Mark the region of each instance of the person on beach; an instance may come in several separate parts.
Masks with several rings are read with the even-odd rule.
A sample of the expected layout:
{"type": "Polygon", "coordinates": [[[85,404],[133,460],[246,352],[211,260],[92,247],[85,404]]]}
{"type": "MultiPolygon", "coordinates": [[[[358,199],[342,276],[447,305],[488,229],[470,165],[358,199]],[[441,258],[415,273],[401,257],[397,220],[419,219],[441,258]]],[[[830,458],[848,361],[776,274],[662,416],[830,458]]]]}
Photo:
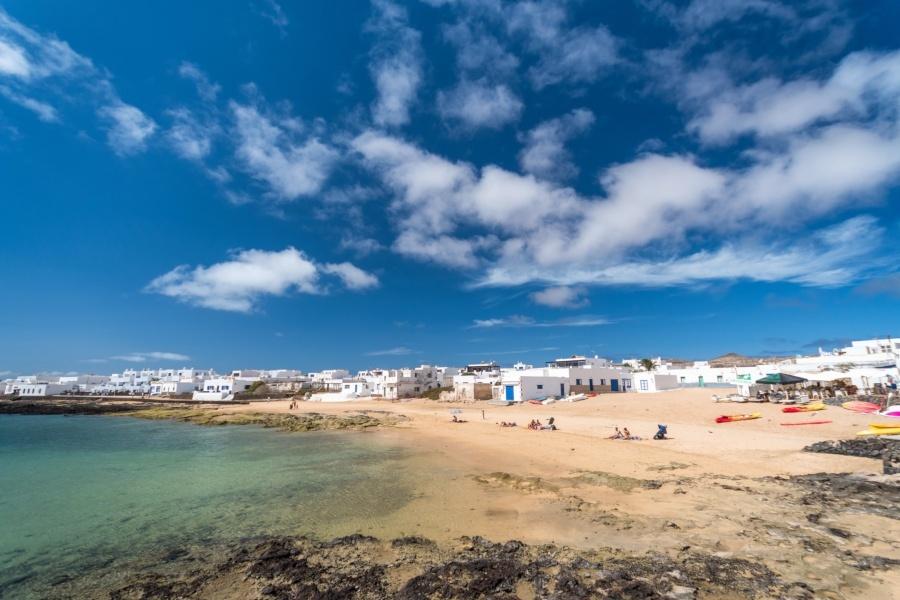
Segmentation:
{"type": "Polygon", "coordinates": [[[624,436],[617,426],[616,428],[615,426],[615,434],[609,436],[609,439],[623,439],[624,436]]]}
{"type": "Polygon", "coordinates": [[[628,428],[624,426],[623,431],[623,439],[627,440],[631,440],[632,438],[631,434],[628,428]]]}
{"type": "Polygon", "coordinates": [[[540,427],[540,429],[545,430],[557,430],[554,417],[550,417],[547,425],[540,427]]]}
{"type": "Polygon", "coordinates": [[[667,426],[662,424],[658,424],[658,430],[654,436],[653,440],[664,440],[668,439],[667,436],[667,426]]]}

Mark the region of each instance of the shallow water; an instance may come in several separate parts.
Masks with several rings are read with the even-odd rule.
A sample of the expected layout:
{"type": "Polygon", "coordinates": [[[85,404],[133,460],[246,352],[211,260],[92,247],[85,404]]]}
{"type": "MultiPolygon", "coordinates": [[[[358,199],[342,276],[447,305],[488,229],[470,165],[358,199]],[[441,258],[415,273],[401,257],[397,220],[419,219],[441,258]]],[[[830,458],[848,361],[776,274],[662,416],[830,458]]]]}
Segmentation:
{"type": "Polygon", "coordinates": [[[406,452],[380,441],[378,436],[345,432],[289,434],[245,426],[204,427],[176,422],[100,416],[1,416],[0,421],[0,597],[21,597],[57,578],[168,548],[233,540],[260,534],[323,534],[345,519],[379,518],[402,507],[413,495],[403,476],[406,452]]]}

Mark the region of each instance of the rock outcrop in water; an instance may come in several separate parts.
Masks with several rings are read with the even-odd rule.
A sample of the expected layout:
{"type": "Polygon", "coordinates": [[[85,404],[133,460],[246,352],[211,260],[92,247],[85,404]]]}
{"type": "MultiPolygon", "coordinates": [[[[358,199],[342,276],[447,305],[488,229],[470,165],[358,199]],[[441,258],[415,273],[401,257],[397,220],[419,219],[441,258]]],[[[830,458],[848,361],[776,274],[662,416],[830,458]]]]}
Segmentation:
{"type": "Polygon", "coordinates": [[[626,555],[608,550],[581,552],[557,546],[529,546],[520,542],[492,543],[480,538],[465,538],[447,549],[420,537],[400,538],[388,543],[367,536],[355,535],[322,543],[305,538],[277,537],[232,548],[223,559],[198,567],[197,556],[181,556],[174,560],[186,562],[180,575],[163,575],[151,568],[111,591],[110,597],[117,600],[208,597],[225,584],[241,596],[277,599],[349,599],[498,598],[588,599],[593,598],[684,600],[700,597],[778,598],[813,599],[814,591],[804,584],[784,582],[765,566],[746,560],[685,552],[674,558],[660,554],[626,555]]]}
{"type": "Polygon", "coordinates": [[[68,399],[38,400],[26,400],[21,399],[0,401],[0,414],[39,415],[95,415],[104,414],[127,413],[139,410],[154,408],[158,404],[138,401],[130,402],[106,402],[98,400],[68,399]]]}
{"type": "Polygon", "coordinates": [[[377,418],[365,413],[357,412],[338,415],[314,413],[289,414],[281,413],[244,412],[234,413],[213,409],[201,408],[163,407],[136,411],[131,416],[148,419],[168,419],[208,426],[229,425],[255,425],[293,432],[340,430],[363,430],[386,425],[394,425],[406,419],[398,415],[387,415],[377,418]]]}

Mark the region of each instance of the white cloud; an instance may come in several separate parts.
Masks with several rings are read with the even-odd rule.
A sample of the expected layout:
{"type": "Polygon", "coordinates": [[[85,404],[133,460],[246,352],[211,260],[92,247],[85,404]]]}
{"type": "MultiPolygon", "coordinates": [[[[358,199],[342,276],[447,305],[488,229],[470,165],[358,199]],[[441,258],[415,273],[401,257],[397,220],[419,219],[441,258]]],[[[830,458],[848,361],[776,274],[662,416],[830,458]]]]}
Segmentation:
{"type": "Polygon", "coordinates": [[[535,303],[556,308],[578,308],[586,306],[589,302],[585,295],[585,289],[566,286],[554,286],[533,293],[529,296],[535,303]]]}
{"type": "Polygon", "coordinates": [[[589,110],[581,108],[558,118],[542,122],[523,137],[525,145],[519,155],[519,163],[524,171],[545,179],[556,180],[563,180],[577,175],[578,170],[572,160],[571,154],[566,150],[565,145],[568,140],[586,131],[594,122],[594,114],[589,110]]]}
{"type": "MultiPolygon", "coordinates": [[[[123,355],[110,356],[108,360],[112,360],[141,363],[151,361],[190,361],[190,356],[178,353],[170,352],[162,352],[157,351],[153,352],[134,352],[123,355]]],[[[107,361],[105,359],[91,359],[91,362],[107,361]]]]}
{"type": "Polygon", "coordinates": [[[379,286],[379,281],[377,277],[363,270],[348,262],[322,265],[321,270],[323,272],[335,275],[343,282],[344,286],[351,290],[361,290],[373,288],[379,286]]]}
{"type": "MultiPolygon", "coordinates": [[[[488,268],[478,281],[490,285],[516,285],[531,282],[565,285],[649,282],[653,285],[671,285],[703,279],[697,273],[698,266],[709,266],[711,280],[730,277],[718,261],[732,253],[737,259],[795,261],[794,269],[806,269],[808,254],[822,254],[826,242],[819,240],[814,250],[791,238],[789,232],[866,197],[875,202],[879,190],[900,176],[900,140],[891,128],[881,133],[851,126],[835,125],[809,135],[795,136],[786,147],[749,154],[747,167],[733,170],[703,166],[691,155],[642,154],[630,162],[608,168],[600,178],[606,193],[599,197],[582,197],[573,190],[489,165],[480,169],[431,154],[397,138],[369,131],[351,142],[366,164],[394,193],[392,208],[399,231],[393,249],[404,255],[474,272],[477,268],[488,268]],[[764,251],[767,243],[779,251],[771,256],[764,251]],[[704,240],[705,250],[697,250],[697,240],[704,240]]],[[[830,278],[803,277],[785,267],[772,272],[804,285],[832,285],[830,278]]],[[[848,253],[836,250],[822,255],[832,257],[823,271],[833,273],[849,267],[840,262],[855,260],[848,253]]],[[[733,279],[750,276],[739,270],[731,270],[733,279]]]]}
{"type": "Polygon", "coordinates": [[[900,50],[888,53],[856,52],[845,57],[827,80],[821,81],[805,78],[785,82],[775,78],[767,78],[746,86],[710,89],[710,98],[704,101],[688,127],[705,141],[711,143],[725,143],[740,135],[750,133],[762,136],[781,135],[801,130],[817,122],[847,117],[863,117],[868,114],[872,105],[896,113],[898,96],[900,96],[900,50]]]}
{"type": "Polygon", "coordinates": [[[592,83],[605,74],[608,68],[620,61],[618,54],[618,41],[603,25],[593,28],[579,28],[565,32],[559,41],[548,47],[539,63],[529,71],[534,85],[538,89],[559,83],[592,83]]]}
{"type": "Polygon", "coordinates": [[[97,76],[97,72],[90,60],[78,54],[65,42],[52,35],[42,35],[22,24],[0,8],[0,75],[7,75],[26,80],[37,80],[55,76],[74,77],[97,76]]]}
{"type": "Polygon", "coordinates": [[[748,240],[726,243],[714,250],[700,250],[682,257],[621,261],[617,263],[592,267],[585,263],[563,269],[549,270],[523,264],[511,269],[501,266],[490,269],[479,285],[486,286],[508,286],[540,281],[548,284],[659,287],[699,284],[727,280],[742,280],[769,282],[786,281],[808,286],[833,287],[851,284],[885,266],[876,253],[881,249],[884,232],[873,217],[859,216],[807,235],[798,241],[787,239],[777,242],[765,240],[748,240]]]}
{"type": "Polygon", "coordinates": [[[31,66],[23,49],[19,47],[0,40],[0,74],[22,77],[28,77],[31,72],[31,66]]]}
{"type": "Polygon", "coordinates": [[[722,22],[736,22],[748,15],[753,14],[761,15],[784,21],[794,21],[798,15],[791,7],[783,3],[772,0],[692,0],[679,14],[670,4],[666,8],[679,26],[692,30],[704,30],[722,22]]]}
{"type": "Polygon", "coordinates": [[[120,102],[99,108],[98,114],[108,122],[107,141],[116,153],[123,156],[136,153],[145,149],[147,139],[153,135],[157,128],[156,123],[139,109],[133,106],[120,102]]]}
{"type": "Polygon", "coordinates": [[[201,161],[209,155],[212,149],[213,140],[220,132],[217,124],[201,123],[199,119],[187,109],[182,108],[168,110],[168,114],[172,121],[172,125],[166,132],[166,137],[175,153],[179,156],[187,160],[201,161]]]}
{"type": "Polygon", "coordinates": [[[267,184],[275,198],[290,200],[319,193],[339,157],[338,152],[311,133],[305,131],[296,120],[277,122],[260,112],[258,107],[231,102],[230,107],[235,120],[234,134],[236,138],[235,155],[245,170],[254,178],[267,184]]]}
{"type": "Polygon", "coordinates": [[[238,312],[251,312],[263,296],[282,296],[290,292],[320,294],[326,291],[320,283],[320,273],[335,274],[347,288],[356,290],[371,287],[377,283],[377,279],[349,263],[319,266],[299,250],[290,247],[280,251],[246,250],[235,253],[230,260],[208,266],[193,267],[182,265],[155,279],[146,287],[146,291],[172,297],[190,304],[213,309],[238,312]]]}
{"type": "Polygon", "coordinates": [[[374,122],[382,126],[400,126],[409,122],[411,105],[415,102],[422,79],[422,53],[419,32],[409,26],[405,8],[389,0],[371,0],[376,13],[368,27],[379,38],[372,52],[370,71],[379,96],[371,108],[374,122]]]}
{"type": "Polygon", "coordinates": [[[193,82],[196,88],[198,95],[204,100],[210,102],[215,101],[221,88],[219,84],[211,81],[206,74],[195,64],[186,61],[179,64],[178,74],[182,77],[193,82]]]}
{"type": "Polygon", "coordinates": [[[341,249],[350,251],[361,257],[383,250],[384,246],[376,239],[364,237],[345,236],[341,238],[340,245],[341,249]]]}
{"type": "Polygon", "coordinates": [[[504,18],[509,32],[523,36],[531,50],[540,60],[528,71],[534,87],[538,89],[560,83],[592,83],[607,72],[608,68],[620,62],[618,41],[604,25],[572,27],[567,26],[568,15],[563,4],[555,2],[526,1],[513,4],[504,18]]]}
{"type": "Polygon", "coordinates": [[[35,113],[41,121],[48,122],[57,122],[59,119],[56,109],[52,106],[46,103],[18,93],[5,86],[0,86],[0,93],[9,100],[35,113]]]}
{"type": "Polygon", "coordinates": [[[515,315],[502,318],[478,319],[474,320],[470,328],[545,328],[570,327],[585,327],[607,325],[613,322],[605,318],[589,315],[585,315],[553,321],[537,321],[531,317],[520,315],[515,315]]]}
{"type": "Polygon", "coordinates": [[[280,32],[284,36],[286,32],[286,29],[290,22],[281,5],[275,0],[262,0],[264,7],[259,13],[265,18],[271,22],[280,32]]]}
{"type": "Polygon", "coordinates": [[[478,81],[462,81],[454,88],[446,92],[438,92],[438,110],[445,120],[461,123],[467,129],[485,128],[499,129],[519,119],[523,106],[522,101],[504,84],[491,84],[484,80],[478,81]]]}
{"type": "Polygon", "coordinates": [[[407,347],[403,346],[396,347],[390,348],[389,349],[373,351],[366,353],[367,356],[402,356],[409,355],[415,353],[415,351],[407,347]]]}

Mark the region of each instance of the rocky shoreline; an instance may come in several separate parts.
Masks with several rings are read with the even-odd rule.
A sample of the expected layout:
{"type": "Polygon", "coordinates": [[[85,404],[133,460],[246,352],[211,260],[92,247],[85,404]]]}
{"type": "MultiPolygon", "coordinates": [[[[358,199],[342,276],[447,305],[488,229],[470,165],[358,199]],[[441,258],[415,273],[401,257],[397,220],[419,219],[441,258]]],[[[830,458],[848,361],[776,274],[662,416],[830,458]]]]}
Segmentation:
{"type": "Polygon", "coordinates": [[[44,592],[48,597],[71,597],[83,589],[104,590],[114,600],[232,597],[279,599],[352,599],[493,598],[503,599],[524,598],[565,599],[596,598],[685,600],[702,597],[813,599],[816,592],[804,583],[784,581],[762,564],[741,559],[684,551],[673,557],[656,553],[628,554],[606,548],[585,552],[551,545],[532,546],[516,541],[493,543],[478,537],[464,538],[445,548],[422,537],[408,537],[385,541],[359,534],[327,541],[318,541],[303,537],[273,537],[234,544],[215,554],[202,549],[172,551],[157,557],[157,564],[147,564],[110,586],[112,580],[93,574],[61,581],[44,592]]]}
{"type": "Polygon", "coordinates": [[[0,414],[39,415],[105,415],[126,416],[154,420],[172,420],[207,426],[238,425],[255,425],[290,432],[349,430],[358,431],[380,427],[396,425],[407,420],[403,415],[381,414],[374,416],[369,412],[358,411],[340,415],[333,415],[316,413],[282,414],[259,412],[230,413],[220,407],[197,406],[174,402],[170,403],[150,402],[136,400],[132,401],[76,400],[54,398],[43,400],[28,400],[0,401],[0,414]]]}
{"type": "Polygon", "coordinates": [[[884,475],[900,474],[900,441],[881,437],[871,437],[841,440],[818,442],[803,448],[808,452],[826,453],[876,459],[881,459],[883,464],[883,471],[884,475]]]}

